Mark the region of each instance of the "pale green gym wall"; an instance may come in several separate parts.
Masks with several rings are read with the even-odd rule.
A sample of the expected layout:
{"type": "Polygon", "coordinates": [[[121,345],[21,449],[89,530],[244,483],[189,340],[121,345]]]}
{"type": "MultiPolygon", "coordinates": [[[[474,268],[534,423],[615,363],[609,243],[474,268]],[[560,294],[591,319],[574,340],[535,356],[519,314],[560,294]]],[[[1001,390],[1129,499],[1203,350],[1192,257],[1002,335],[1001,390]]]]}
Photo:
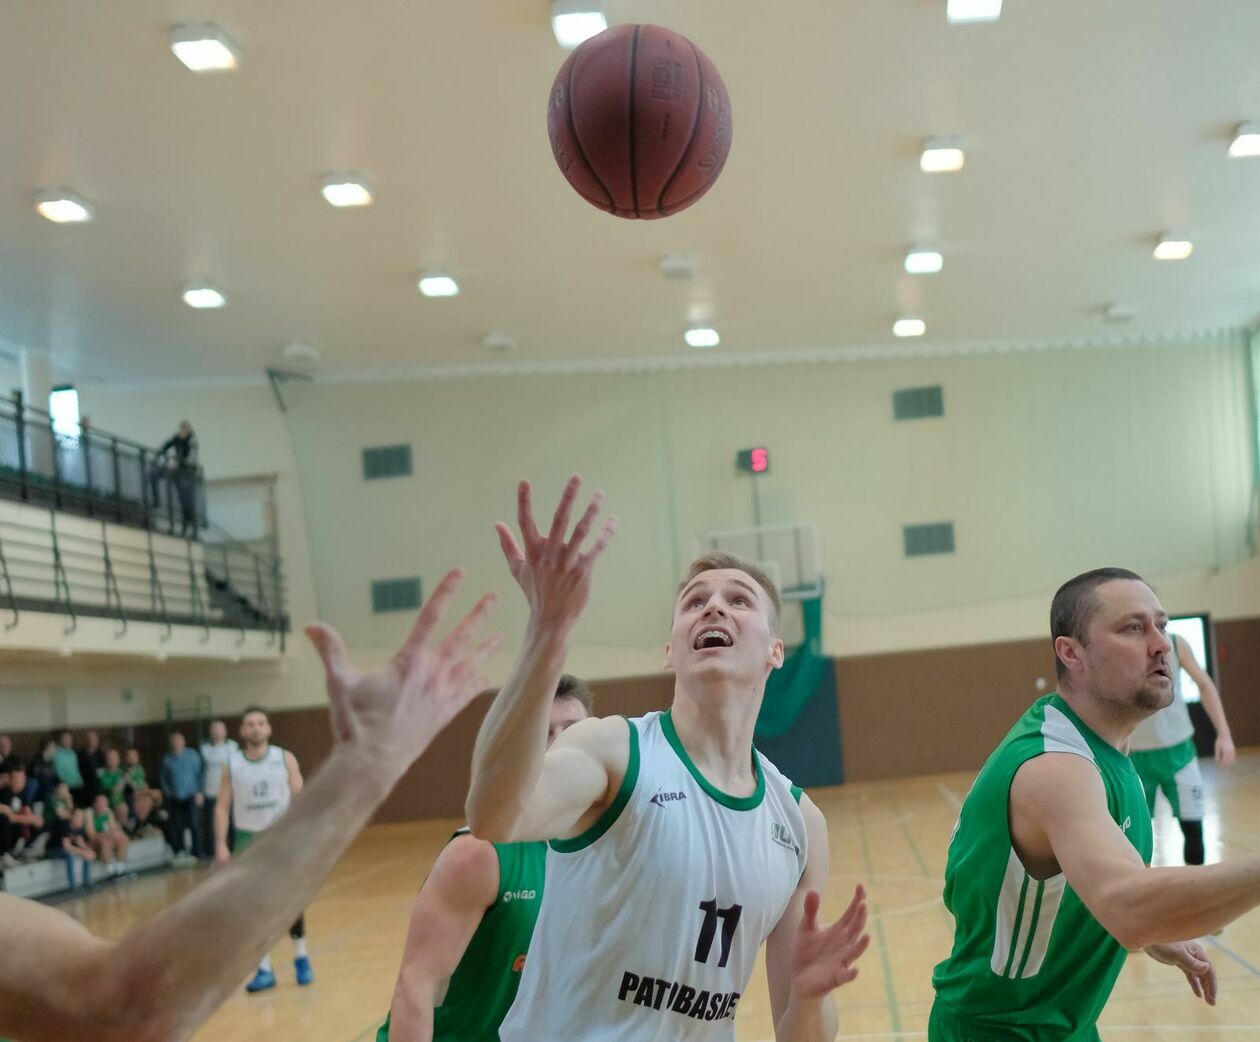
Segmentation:
{"type": "MultiPolygon", "coordinates": [[[[828,582],[826,645],[831,654],[848,655],[1037,637],[1045,633],[1048,598],[1059,580],[1102,562],[1126,564],[1152,577],[1172,610],[1209,610],[1222,619],[1260,615],[1260,563],[1246,556],[1245,521],[1253,485],[1242,343],[1221,338],[1166,346],[990,354],[893,362],[820,363],[645,373],[513,376],[287,386],[290,414],[282,416],[265,387],[147,392],[81,388],[95,426],[156,444],[185,416],[198,429],[205,464],[214,479],[268,473],[278,476],[283,545],[297,622],[323,613],[364,661],[380,660],[402,637],[410,618],[370,613],[370,580],[420,574],[426,589],[453,563],[468,570],[465,605],[477,589],[505,592],[497,623],[515,642],[523,624],[523,608],[505,573],[490,524],[513,515],[515,480],[527,474],[548,508],[571,470],[604,488],[623,525],[605,559],[571,659],[572,670],[596,678],[638,675],[658,669],[675,578],[700,530],[750,523],[749,479],[733,474],[733,451],[757,443],[771,447],[774,472],[764,482],[764,521],[811,521],[819,527],[828,582]],[[953,519],[959,551],[948,558],[903,559],[901,524],[953,519]],[[945,387],[945,419],[896,424],[890,419],[893,389],[939,382],[945,387]],[[365,483],[360,475],[363,446],[411,442],[415,478],[365,483]]],[[[280,667],[166,667],[144,679],[152,704],[205,691],[226,711],[259,699],[279,708],[322,702],[318,665],[299,637],[280,667]]],[[[14,676],[5,685],[26,717],[85,725],[108,706],[14,676]]],[[[492,680],[501,679],[511,664],[511,646],[491,665],[492,680]]]]}

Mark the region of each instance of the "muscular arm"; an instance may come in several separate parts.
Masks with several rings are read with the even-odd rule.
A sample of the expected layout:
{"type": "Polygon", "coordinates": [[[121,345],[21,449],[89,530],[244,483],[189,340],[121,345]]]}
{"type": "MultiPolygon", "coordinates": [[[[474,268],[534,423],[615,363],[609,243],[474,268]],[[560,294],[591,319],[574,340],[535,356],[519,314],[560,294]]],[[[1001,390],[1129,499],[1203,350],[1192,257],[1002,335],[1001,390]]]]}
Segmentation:
{"type": "Polygon", "coordinates": [[[430,874],[413,903],[405,950],[390,1008],[391,1036],[407,1042],[432,1042],[434,1008],[441,1003],[448,984],[484,914],[497,898],[500,879],[498,857],[492,844],[463,835],[453,840],[439,855],[430,874]]]}
{"type": "Polygon", "coordinates": [[[799,884],[786,910],[768,938],[766,952],[766,967],[776,1042],[835,1039],[838,1027],[834,1003],[830,995],[807,999],[794,995],[792,986],[793,948],[804,915],[806,894],[811,890],[825,892],[829,874],[829,845],[826,821],[819,809],[804,794],[801,799],[801,810],[805,820],[808,845],[808,860],[799,884]]]}
{"type": "Polygon", "coordinates": [[[1260,903],[1260,858],[1251,857],[1205,867],[1148,868],[1108,812],[1105,789],[1094,765],[1074,754],[1050,753],[1031,759],[1017,771],[1010,790],[1010,824],[1015,849],[1031,875],[1044,879],[1061,871],[1091,913],[1118,942],[1132,950],[1213,933],[1260,903]]]}
{"type": "Polygon", "coordinates": [[[1216,757],[1226,768],[1234,763],[1235,753],[1231,732],[1218,689],[1204,668],[1198,663],[1186,641],[1176,636],[1176,654],[1181,665],[1199,688],[1204,710],[1214,726],[1217,735],[1216,757]]]}

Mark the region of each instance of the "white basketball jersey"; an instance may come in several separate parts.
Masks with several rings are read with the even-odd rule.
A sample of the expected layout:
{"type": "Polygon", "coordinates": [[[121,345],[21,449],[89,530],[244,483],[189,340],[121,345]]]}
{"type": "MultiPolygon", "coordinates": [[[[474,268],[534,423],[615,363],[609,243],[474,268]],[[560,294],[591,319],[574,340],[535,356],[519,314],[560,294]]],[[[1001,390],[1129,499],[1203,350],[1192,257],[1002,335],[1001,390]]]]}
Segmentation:
{"type": "Polygon", "coordinates": [[[1143,751],[1173,747],[1193,737],[1194,727],[1182,694],[1181,667],[1174,638],[1169,660],[1173,681],[1173,700],[1169,705],[1141,721],[1133,733],[1130,743],[1130,751],[1143,751]]]}
{"type": "Polygon", "coordinates": [[[782,916],[803,874],[808,852],[799,792],[769,761],[753,750],[758,787],[750,797],[734,798],[720,792],[704,779],[679,741],[669,714],[655,713],[630,721],[631,737],[627,774],[615,801],[596,824],[574,840],[552,840],[547,853],[545,893],[515,1003],[499,1031],[502,1042],[653,1042],[714,1042],[734,1039],[734,1015],[763,942],[782,916]]]}
{"type": "Polygon", "coordinates": [[[240,750],[232,750],[228,760],[233,800],[233,819],[236,828],[251,832],[262,831],[275,822],[287,808],[291,799],[288,773],[284,752],[280,747],[270,745],[262,758],[256,761],[250,759],[240,750]]]}

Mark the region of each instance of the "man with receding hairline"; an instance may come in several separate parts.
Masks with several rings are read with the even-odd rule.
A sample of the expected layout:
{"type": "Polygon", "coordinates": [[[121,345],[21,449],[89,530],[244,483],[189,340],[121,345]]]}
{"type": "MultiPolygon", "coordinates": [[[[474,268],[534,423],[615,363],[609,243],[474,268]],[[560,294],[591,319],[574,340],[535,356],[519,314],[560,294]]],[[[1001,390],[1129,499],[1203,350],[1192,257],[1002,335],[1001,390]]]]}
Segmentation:
{"type": "Polygon", "coordinates": [[[1194,994],[1215,1005],[1217,977],[1202,947],[1190,940],[1216,930],[1260,903],[1260,857],[1202,868],[1149,868],[1153,835],[1142,786],[1128,757],[1129,739],[1138,723],[1170,703],[1173,691],[1166,614],[1154,592],[1137,574],[1117,567],[1081,573],[1058,589],[1051,607],[1051,630],[1060,690],[1035,701],[986,762],[963,804],[949,850],[943,899],[956,920],[953,952],[934,969],[935,1000],[929,1025],[929,1042],[1008,1040],[1019,1042],[1086,1042],[1098,1039],[1096,1023],[1129,951],[1140,950],[1183,971],[1194,994]]]}

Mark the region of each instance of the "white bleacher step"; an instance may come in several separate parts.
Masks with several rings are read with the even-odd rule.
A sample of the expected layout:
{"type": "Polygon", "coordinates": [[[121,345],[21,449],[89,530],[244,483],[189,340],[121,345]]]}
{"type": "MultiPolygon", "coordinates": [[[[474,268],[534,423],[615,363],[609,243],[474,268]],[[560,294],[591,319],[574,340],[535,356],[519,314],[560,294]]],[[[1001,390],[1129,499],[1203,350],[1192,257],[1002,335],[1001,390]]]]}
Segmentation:
{"type": "MultiPolygon", "coordinates": [[[[3,890],[16,896],[34,898],[46,896],[67,890],[65,861],[60,858],[50,858],[22,864],[2,871],[3,890]]],[[[143,871],[167,865],[171,860],[171,852],[164,839],[160,835],[134,840],[129,847],[127,861],[130,871],[143,871]]],[[[89,880],[93,883],[106,879],[108,874],[105,866],[98,861],[90,864],[89,880]]]]}

